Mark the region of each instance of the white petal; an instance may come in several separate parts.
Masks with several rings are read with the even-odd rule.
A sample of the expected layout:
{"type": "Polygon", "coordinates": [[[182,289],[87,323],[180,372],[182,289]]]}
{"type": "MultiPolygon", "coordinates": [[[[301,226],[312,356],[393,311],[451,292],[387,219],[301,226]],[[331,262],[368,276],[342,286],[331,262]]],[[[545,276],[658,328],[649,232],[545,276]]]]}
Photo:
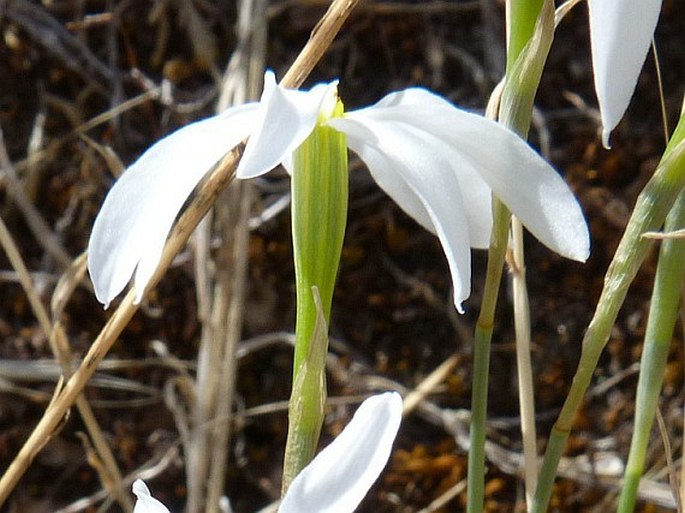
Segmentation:
{"type": "Polygon", "coordinates": [[[149,489],[143,481],[138,478],[133,484],[133,492],[137,497],[137,501],[135,505],[133,513],[169,513],[169,510],[158,500],[151,496],[149,489]]]}
{"type": "MultiPolygon", "coordinates": [[[[567,185],[554,169],[519,137],[499,124],[480,116],[457,109],[443,99],[425,90],[415,89],[389,95],[381,108],[373,107],[348,114],[350,119],[365,118],[365,123],[370,119],[386,122],[403,123],[424,131],[443,141],[456,152],[455,159],[465,161],[477,172],[493,191],[522,222],[530,232],[551,249],[565,257],[582,261],[586,260],[589,254],[589,235],[586,223],[579,205],[567,185]]],[[[468,203],[471,198],[465,190],[464,201],[468,203]]],[[[455,164],[457,172],[462,173],[459,164],[455,164]]]]}
{"type": "Polygon", "coordinates": [[[157,267],[166,238],[178,213],[192,191],[212,166],[237,144],[251,133],[258,119],[258,105],[253,103],[229,109],[222,114],[186,126],[161,140],[146,151],[121,177],[110,190],[95,221],[88,248],[88,265],[96,296],[105,306],[122,291],[136,269],[136,300],[141,300],[146,285],[157,267]]]}
{"type": "Polygon", "coordinates": [[[402,413],[402,401],[398,393],[384,393],[370,398],[363,402],[348,425],[338,437],[327,447],[294,479],[279,508],[279,513],[351,513],[361,501],[375,481],[388,460],[394,439],[400,424],[402,413]]]}
{"type": "MultiPolygon", "coordinates": [[[[479,201],[469,202],[475,209],[466,209],[459,181],[453,167],[453,153],[450,148],[430,134],[403,123],[381,122],[359,116],[353,119],[349,118],[331,120],[330,125],[347,134],[348,145],[367,165],[376,182],[410,215],[426,228],[438,235],[449,264],[454,290],[454,301],[457,308],[462,311],[461,303],[470,295],[470,241],[481,243],[488,240],[491,226],[490,191],[481,179],[472,194],[480,195],[479,201]]],[[[473,191],[462,191],[470,195],[473,191]]]]}
{"type": "Polygon", "coordinates": [[[313,130],[323,105],[335,95],[337,82],[316,85],[310,91],[302,91],[284,88],[276,84],[273,72],[267,70],[264,80],[264,89],[260,102],[260,122],[257,129],[250,138],[237,170],[237,177],[242,179],[253,178],[269,171],[290,155],[306,138],[313,130]]]}
{"type": "Polygon", "coordinates": [[[608,148],[610,133],[623,117],[632,96],[655,30],[663,0],[588,0],[595,86],[601,113],[603,128],[603,145],[608,148]]]}

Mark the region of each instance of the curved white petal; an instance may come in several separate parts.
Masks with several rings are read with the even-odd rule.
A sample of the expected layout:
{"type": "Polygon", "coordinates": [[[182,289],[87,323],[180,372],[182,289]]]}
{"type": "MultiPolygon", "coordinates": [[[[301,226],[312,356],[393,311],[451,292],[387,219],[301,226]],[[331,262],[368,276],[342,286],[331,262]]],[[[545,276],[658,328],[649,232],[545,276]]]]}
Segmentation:
{"type": "Polygon", "coordinates": [[[170,513],[168,509],[158,500],[151,496],[149,489],[143,481],[138,478],[133,484],[132,489],[137,498],[133,513],[170,513]]]}
{"type": "Polygon", "coordinates": [[[288,157],[307,137],[313,130],[324,103],[334,97],[337,85],[337,81],[326,84],[318,84],[308,91],[302,91],[284,88],[276,84],[273,72],[266,71],[264,81],[264,88],[260,102],[260,121],[258,127],[249,140],[236,172],[237,177],[243,179],[252,178],[268,172],[288,157]]]}
{"type": "Polygon", "coordinates": [[[147,284],[157,266],[168,233],[183,204],[204,175],[232,148],[251,133],[258,119],[258,105],[254,103],[232,108],[219,115],[186,126],[164,138],[147,150],[121,177],[110,190],[95,221],[88,247],[88,265],[96,296],[105,306],[124,289],[135,269],[136,301],[140,300],[147,284]]]}
{"type": "Polygon", "coordinates": [[[352,513],[371,487],[386,464],[402,418],[402,401],[398,393],[391,392],[373,396],[363,402],[348,425],[338,437],[327,447],[294,479],[279,508],[279,513],[352,513]]]}
{"type": "Polygon", "coordinates": [[[603,145],[608,148],[610,134],[623,116],[632,96],[655,30],[661,8],[662,0],[588,0],[595,86],[600,108],[603,127],[603,145]]]}
{"type": "MultiPolygon", "coordinates": [[[[459,157],[475,169],[492,190],[522,222],[530,232],[551,249],[563,256],[576,260],[585,261],[589,255],[589,232],[580,207],[567,185],[554,169],[519,137],[499,124],[482,117],[456,108],[443,99],[423,89],[411,89],[389,95],[377,106],[348,114],[349,119],[362,119],[366,124],[370,120],[391,124],[404,124],[433,135],[451,147],[459,157]]],[[[467,191],[463,191],[464,200],[467,204],[471,199],[467,191]]],[[[454,164],[458,174],[462,173],[461,166],[454,164]]]]}
{"type": "Polygon", "coordinates": [[[466,209],[464,195],[472,192],[463,190],[454,170],[454,152],[441,141],[429,134],[405,123],[381,122],[361,116],[354,119],[348,118],[331,120],[330,125],[346,134],[348,139],[348,145],[367,165],[376,182],[411,216],[439,237],[449,265],[454,289],[454,302],[459,311],[463,311],[460,304],[470,295],[470,241],[481,243],[488,240],[492,221],[490,206],[490,191],[482,181],[473,192],[480,195],[479,201],[468,202],[477,209],[466,209]]]}

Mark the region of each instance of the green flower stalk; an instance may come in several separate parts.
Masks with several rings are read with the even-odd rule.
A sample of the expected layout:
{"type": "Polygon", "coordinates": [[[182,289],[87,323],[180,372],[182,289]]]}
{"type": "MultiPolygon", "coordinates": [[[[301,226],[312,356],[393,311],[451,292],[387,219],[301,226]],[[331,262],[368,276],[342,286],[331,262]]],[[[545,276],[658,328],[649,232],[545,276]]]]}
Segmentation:
{"type": "MultiPolygon", "coordinates": [[[[496,196],[493,200],[493,226],[488,253],[488,263],[483,298],[474,336],[474,372],[471,403],[472,415],[470,434],[470,451],[468,465],[467,509],[469,513],[482,513],[484,501],[485,441],[489,363],[495,311],[508,242],[511,213],[496,196]]],[[[518,40],[524,37],[520,27],[514,30],[514,21],[520,22],[525,15],[530,18],[526,24],[529,28],[523,44],[515,47],[510,40],[507,71],[499,116],[499,122],[523,137],[527,136],[531,119],[533,102],[553,37],[554,23],[554,12],[552,2],[537,0],[524,0],[508,4],[513,34],[518,40]]],[[[511,172],[514,177],[519,170],[512,168],[511,172]]]]}
{"type": "Polygon", "coordinates": [[[297,309],[292,390],[289,409],[289,431],[286,447],[282,490],[284,495],[295,476],[313,459],[323,421],[326,395],[325,364],[328,345],[327,329],[346,225],[348,198],[348,165],[346,135],[323,124],[332,119],[343,115],[343,104],[337,97],[331,96],[331,106],[324,105],[314,130],[293,154],[292,191],[292,230],[296,283],[297,309]]]}
{"type": "Polygon", "coordinates": [[[328,325],[325,321],[318,288],[312,287],[311,294],[314,299],[316,311],[316,322],[309,343],[309,351],[299,368],[293,383],[288,411],[289,426],[284,458],[284,467],[282,483],[282,496],[284,496],[294,480],[311,459],[315,453],[324,416],[324,408],[327,395],[326,388],[326,359],[328,348],[328,325]]]}
{"type": "Polygon", "coordinates": [[[530,126],[534,101],[554,35],[554,7],[551,1],[547,0],[542,3],[538,0],[526,0],[522,2],[513,2],[512,14],[522,9],[526,11],[531,8],[529,4],[538,4],[534,24],[525,45],[518,53],[514,53],[513,45],[509,47],[508,61],[505,85],[502,95],[499,117],[500,122],[523,137],[527,137],[530,126]],[[519,4],[526,4],[527,7],[520,7],[519,4]]]}
{"type": "Polygon", "coordinates": [[[348,192],[348,164],[346,135],[323,124],[331,119],[343,117],[343,104],[337,97],[333,106],[322,108],[316,128],[293,154],[292,191],[292,229],[297,301],[296,338],[294,364],[294,378],[309,351],[309,345],[317,317],[316,307],[312,291],[313,286],[318,287],[324,320],[329,322],[333,292],[340,259],[347,218],[348,192]]]}
{"type": "Polygon", "coordinates": [[[512,67],[525,47],[529,42],[534,34],[537,21],[545,0],[507,0],[506,6],[507,8],[507,60],[506,73],[508,77],[512,67]]]}

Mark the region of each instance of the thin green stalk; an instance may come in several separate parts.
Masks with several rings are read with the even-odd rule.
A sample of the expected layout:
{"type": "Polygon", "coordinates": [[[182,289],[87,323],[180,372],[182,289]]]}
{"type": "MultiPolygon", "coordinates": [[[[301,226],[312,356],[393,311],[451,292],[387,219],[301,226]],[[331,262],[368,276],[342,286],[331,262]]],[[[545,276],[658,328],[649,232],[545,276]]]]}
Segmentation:
{"type": "Polygon", "coordinates": [[[656,171],[639,196],[635,207],[605,278],[605,284],[593,317],[583,338],[581,355],[577,370],[565,402],[550,435],[532,507],[531,513],[542,513],[547,509],[558,464],[572,426],[573,420],[588,387],[600,356],[606,344],[629,287],[651,246],[651,241],[641,236],[646,232],[657,230],[661,227],[676,198],[685,184],[685,116],[682,117],[656,171]]]}
{"type": "MultiPolygon", "coordinates": [[[[488,251],[488,261],[484,293],[475,332],[474,363],[471,410],[470,445],[467,482],[467,512],[472,513],[483,512],[484,498],[485,449],[489,362],[496,304],[508,242],[510,212],[497,198],[493,198],[493,225],[490,245],[488,251]]],[[[518,19],[525,13],[533,19],[524,44],[515,53],[509,45],[507,73],[499,116],[501,123],[525,137],[529,129],[533,102],[552,39],[553,31],[554,10],[551,2],[547,0],[518,0],[511,3],[510,13],[518,19]],[[530,10],[537,5],[537,11],[530,10]]],[[[516,31],[517,37],[521,37],[522,31],[516,31]]]]}
{"type": "Polygon", "coordinates": [[[309,346],[309,352],[292,384],[292,392],[288,410],[289,426],[284,458],[284,466],[282,482],[282,495],[283,497],[293,480],[312,458],[317,446],[323,421],[325,401],[327,396],[325,366],[328,349],[328,326],[324,318],[322,305],[317,287],[312,287],[311,293],[316,309],[317,317],[309,346]]]}
{"type": "MultiPolygon", "coordinates": [[[[521,425],[524,459],[524,473],[526,504],[531,504],[537,483],[538,464],[532,367],[530,355],[530,308],[525,278],[525,263],[522,225],[516,218],[512,218],[512,264],[514,303],[514,316],[521,425]]],[[[535,30],[526,45],[518,55],[514,53],[516,48],[509,45],[510,57],[516,56],[516,60],[507,67],[507,85],[504,91],[500,113],[500,120],[523,136],[527,136],[531,121],[534,99],[553,38],[554,30],[554,5],[548,1],[540,5],[536,1],[534,7],[539,8],[539,15],[535,30]]],[[[523,9],[529,12],[531,8],[530,1],[525,4],[514,4],[512,15],[523,9]]]]}
{"type": "MultiPolygon", "coordinates": [[[[624,482],[618,508],[618,513],[632,513],[635,507],[639,482],[643,473],[647,448],[660,394],[680,301],[680,290],[685,274],[685,240],[673,238],[662,241],[656,273],[645,337],[637,390],[634,428],[628,460],[624,474],[624,482]]],[[[685,191],[681,193],[665,222],[665,231],[674,231],[685,227],[685,191]]]]}
{"type": "MultiPolygon", "coordinates": [[[[319,123],[312,133],[293,154],[292,199],[292,226],[296,284],[297,306],[292,390],[289,409],[289,429],[284,461],[282,493],[284,494],[292,480],[311,460],[315,452],[324,415],[323,408],[325,401],[325,358],[328,343],[327,328],[346,224],[348,197],[348,169],[346,139],[343,134],[319,123]]],[[[330,112],[322,114],[320,121],[343,115],[343,104],[337,100],[330,112]]]]}
{"type": "MultiPolygon", "coordinates": [[[[329,323],[334,285],[337,274],[346,224],[348,196],[348,167],[345,135],[326,126],[317,126],[314,131],[296,151],[293,156],[292,197],[292,226],[297,298],[296,337],[293,370],[295,379],[301,365],[309,352],[309,344],[317,317],[316,307],[311,291],[312,286],[318,287],[325,321],[329,323]]],[[[342,103],[338,102],[336,116],[342,116],[342,103]]]]}
{"type": "Polygon", "coordinates": [[[553,39],[554,31],[554,7],[551,0],[540,1],[536,0],[520,0],[512,2],[512,16],[520,9],[519,4],[527,5],[532,2],[540,4],[535,16],[534,30],[528,37],[526,44],[518,53],[514,53],[512,46],[509,50],[505,86],[502,97],[499,115],[500,122],[526,139],[529,130],[534,102],[542,74],[553,39]]]}
{"type": "Polygon", "coordinates": [[[470,442],[467,482],[467,513],[479,513],[483,511],[484,498],[485,446],[490,348],[494,323],[495,310],[507,247],[510,214],[507,208],[497,200],[493,200],[494,217],[493,228],[489,250],[486,278],[483,298],[476,327],[474,341],[473,381],[472,388],[470,442]]]}

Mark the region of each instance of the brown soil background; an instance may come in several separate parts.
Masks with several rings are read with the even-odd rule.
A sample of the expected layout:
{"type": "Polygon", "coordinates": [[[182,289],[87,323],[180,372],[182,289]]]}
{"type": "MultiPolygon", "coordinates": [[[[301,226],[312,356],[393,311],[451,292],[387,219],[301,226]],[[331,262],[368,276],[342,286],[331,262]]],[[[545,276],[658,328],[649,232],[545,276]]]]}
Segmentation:
{"type": "MultiPolygon", "coordinates": [[[[93,220],[113,178],[106,161],[85,139],[71,135],[76,127],[143,91],[141,80],[130,73],[135,67],[154,84],[170,83],[174,104],[168,107],[153,98],[86,132],[95,143],[109,147],[126,165],[163,135],[188,122],[211,114],[218,92],[211,75],[193,52],[188,25],[174,2],[167,2],[160,22],[148,18],[159,2],[109,1],[12,2],[0,1],[0,126],[23,191],[70,258],[84,251],[93,220]],[[38,149],[31,146],[31,135],[43,124],[38,149]],[[28,16],[16,14],[29,5],[28,16]]],[[[664,142],[653,56],[649,56],[628,114],[613,135],[611,153],[601,149],[591,71],[586,7],[580,4],[559,27],[541,85],[531,143],[542,148],[579,197],[591,226],[593,252],[585,266],[561,259],[528,237],[527,246],[540,448],[563,401],[577,364],[583,330],[592,315],[606,270],[637,195],[657,164],[664,142]]],[[[475,253],[474,290],[463,317],[452,313],[449,278],[440,246],[381,193],[362,166],[352,159],[349,223],[331,323],[337,371],[328,376],[331,398],[352,397],[392,386],[386,379],[411,390],[448,357],[457,354],[461,362],[429,399],[438,411],[461,427],[470,400],[471,334],[480,298],[485,254],[475,253]]],[[[496,1],[428,1],[420,2],[362,1],[306,84],[340,77],[340,93],[348,109],[373,103],[388,92],[412,85],[428,86],[464,108],[481,110],[502,70],[504,4],[496,1]]],[[[126,475],[178,446],[178,429],[163,395],[178,374],[152,352],[151,342],[160,341],[192,370],[200,333],[190,252],[186,252],[150,297],[107,357],[123,364],[102,370],[86,393],[126,475]]],[[[42,414],[57,380],[48,343],[5,256],[0,257],[0,469],[6,468],[42,414]]],[[[630,440],[637,370],[655,263],[650,259],[630,291],[566,451],[569,456],[625,458],[630,440]]],[[[466,454],[453,429],[421,410],[404,420],[391,461],[359,512],[417,512],[466,476],[466,454]]],[[[487,511],[523,511],[523,486],[507,457],[521,451],[509,284],[503,283],[491,362],[490,437],[503,457],[487,462],[487,511]]],[[[244,339],[294,329],[294,293],[288,210],[252,230],[244,339]]],[[[75,410],[27,472],[2,511],[27,513],[55,511],[102,488],[79,437],[83,426],[75,410]]],[[[278,404],[271,413],[247,418],[234,429],[226,490],[235,512],[252,512],[278,498],[286,415],[278,404]]],[[[262,350],[247,351],[239,361],[237,411],[287,400],[292,348],[279,341],[262,350]]],[[[270,4],[267,65],[282,77],[325,9],[321,1],[293,0],[270,4]]],[[[685,5],[682,0],[665,0],[656,39],[660,55],[668,123],[675,125],[685,82],[685,5]]],[[[33,233],[12,194],[5,171],[0,171],[0,210],[47,305],[64,266],[33,233]]],[[[555,511],[597,511],[614,505],[619,479],[598,479],[576,459],[576,476],[559,480],[552,500],[555,511]]],[[[683,336],[677,328],[660,405],[676,460],[683,443],[683,336]]],[[[72,350],[82,355],[109,315],[97,304],[86,279],[73,295],[64,316],[72,350]]],[[[192,4],[214,44],[214,66],[222,71],[235,44],[235,2],[199,0],[192,4]]],[[[172,511],[181,511],[185,496],[183,455],[179,452],[149,485],[172,511]]],[[[256,181],[255,216],[289,191],[286,175],[273,173],[256,181]]],[[[327,442],[347,422],[356,402],[335,402],[322,437],[327,442]]],[[[663,445],[656,431],[649,457],[650,479],[667,487],[663,445]]],[[[462,511],[465,493],[460,494],[441,511],[462,511]]],[[[641,503],[643,511],[660,511],[659,505],[641,503]]]]}

